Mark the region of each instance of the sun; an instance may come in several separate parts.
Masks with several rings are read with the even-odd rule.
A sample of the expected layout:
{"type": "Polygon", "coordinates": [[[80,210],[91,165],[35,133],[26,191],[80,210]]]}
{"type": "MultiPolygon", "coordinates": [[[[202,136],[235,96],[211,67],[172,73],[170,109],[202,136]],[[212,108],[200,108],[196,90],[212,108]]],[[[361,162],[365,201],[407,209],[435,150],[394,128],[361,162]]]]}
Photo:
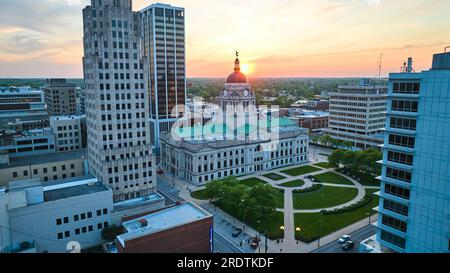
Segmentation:
{"type": "Polygon", "coordinates": [[[248,63],[244,63],[243,65],[242,63],[241,70],[244,74],[248,74],[251,73],[251,69],[249,64],[248,63]]]}

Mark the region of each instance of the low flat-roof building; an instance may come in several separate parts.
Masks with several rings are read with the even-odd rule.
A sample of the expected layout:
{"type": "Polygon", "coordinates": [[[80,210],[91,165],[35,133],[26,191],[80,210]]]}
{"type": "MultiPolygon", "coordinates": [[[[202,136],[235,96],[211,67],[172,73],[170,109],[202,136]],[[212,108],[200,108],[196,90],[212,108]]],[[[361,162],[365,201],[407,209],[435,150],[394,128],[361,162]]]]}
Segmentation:
{"type": "Polygon", "coordinates": [[[149,214],[141,216],[125,222],[122,225],[124,233],[118,236],[116,240],[117,252],[122,253],[208,253],[213,251],[213,216],[209,213],[198,206],[191,202],[188,202],[149,214]]]}
{"type": "Polygon", "coordinates": [[[55,152],[55,143],[53,131],[49,128],[45,128],[43,129],[36,129],[28,131],[20,132],[13,131],[13,132],[6,131],[0,132],[0,152],[7,152],[10,157],[18,157],[36,155],[41,155],[49,153],[55,152]]]}
{"type": "Polygon", "coordinates": [[[112,191],[97,181],[96,177],[87,176],[55,181],[44,186],[39,179],[11,182],[7,190],[0,197],[7,202],[8,206],[0,208],[3,214],[7,214],[9,221],[10,238],[4,238],[9,244],[0,251],[7,252],[18,252],[16,245],[28,246],[33,245],[36,252],[64,252],[73,251],[72,247],[88,248],[102,243],[102,230],[110,225],[113,205],[112,191]]]}
{"type": "Polygon", "coordinates": [[[11,181],[38,178],[46,184],[49,181],[74,177],[82,176],[87,174],[86,158],[85,160],[86,150],[81,150],[66,152],[57,152],[46,154],[45,156],[37,155],[14,158],[10,158],[7,162],[0,164],[0,186],[6,186],[11,181]]]}
{"type": "Polygon", "coordinates": [[[313,130],[323,129],[328,127],[329,117],[329,112],[321,111],[310,111],[300,110],[296,109],[295,111],[291,111],[290,116],[290,118],[298,121],[299,126],[313,130]]]}

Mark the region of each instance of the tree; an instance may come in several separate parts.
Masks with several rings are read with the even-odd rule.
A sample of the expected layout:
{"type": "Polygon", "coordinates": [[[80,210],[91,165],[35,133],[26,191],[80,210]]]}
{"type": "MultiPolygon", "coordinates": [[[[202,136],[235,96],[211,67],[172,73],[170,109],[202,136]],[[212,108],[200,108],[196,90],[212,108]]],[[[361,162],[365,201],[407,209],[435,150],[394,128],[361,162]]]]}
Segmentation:
{"type": "Polygon", "coordinates": [[[341,149],[336,149],[338,150],[334,150],[329,156],[328,159],[329,163],[333,166],[338,167],[343,163],[343,159],[345,151],[341,149]]]}

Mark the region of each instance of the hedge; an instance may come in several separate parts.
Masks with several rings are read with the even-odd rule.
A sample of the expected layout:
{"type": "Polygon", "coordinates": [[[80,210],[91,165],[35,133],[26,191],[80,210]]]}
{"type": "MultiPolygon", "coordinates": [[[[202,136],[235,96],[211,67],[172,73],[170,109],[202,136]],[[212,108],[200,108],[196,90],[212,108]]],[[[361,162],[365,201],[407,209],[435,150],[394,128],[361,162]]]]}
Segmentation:
{"type": "Polygon", "coordinates": [[[308,188],[296,190],[293,191],[293,193],[305,193],[319,190],[324,186],[321,184],[312,184],[314,185],[308,188]]]}

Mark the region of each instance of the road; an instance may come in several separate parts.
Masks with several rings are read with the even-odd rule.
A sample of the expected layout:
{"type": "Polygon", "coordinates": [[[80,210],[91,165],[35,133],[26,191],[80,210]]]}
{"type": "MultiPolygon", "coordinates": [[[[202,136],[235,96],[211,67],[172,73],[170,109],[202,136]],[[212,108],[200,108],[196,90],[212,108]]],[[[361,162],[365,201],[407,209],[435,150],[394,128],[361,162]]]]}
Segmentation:
{"type": "Polygon", "coordinates": [[[321,247],[311,252],[312,253],[358,253],[359,243],[363,240],[376,234],[376,229],[377,228],[372,225],[368,225],[365,227],[360,229],[353,232],[349,234],[351,236],[351,240],[355,243],[355,247],[353,249],[346,251],[341,248],[341,244],[336,241],[332,242],[321,247]]]}
{"type": "MultiPolygon", "coordinates": [[[[232,242],[233,241],[220,231],[218,231],[215,226],[213,243],[214,245],[214,252],[227,253],[246,253],[232,242]]],[[[162,195],[166,200],[166,206],[172,205],[176,203],[177,201],[181,202],[185,201],[183,198],[179,197],[179,191],[174,188],[171,184],[159,178],[157,182],[158,193],[162,195]]],[[[215,216],[214,224],[222,231],[222,227],[218,227],[216,221],[217,216],[215,216]]]]}

